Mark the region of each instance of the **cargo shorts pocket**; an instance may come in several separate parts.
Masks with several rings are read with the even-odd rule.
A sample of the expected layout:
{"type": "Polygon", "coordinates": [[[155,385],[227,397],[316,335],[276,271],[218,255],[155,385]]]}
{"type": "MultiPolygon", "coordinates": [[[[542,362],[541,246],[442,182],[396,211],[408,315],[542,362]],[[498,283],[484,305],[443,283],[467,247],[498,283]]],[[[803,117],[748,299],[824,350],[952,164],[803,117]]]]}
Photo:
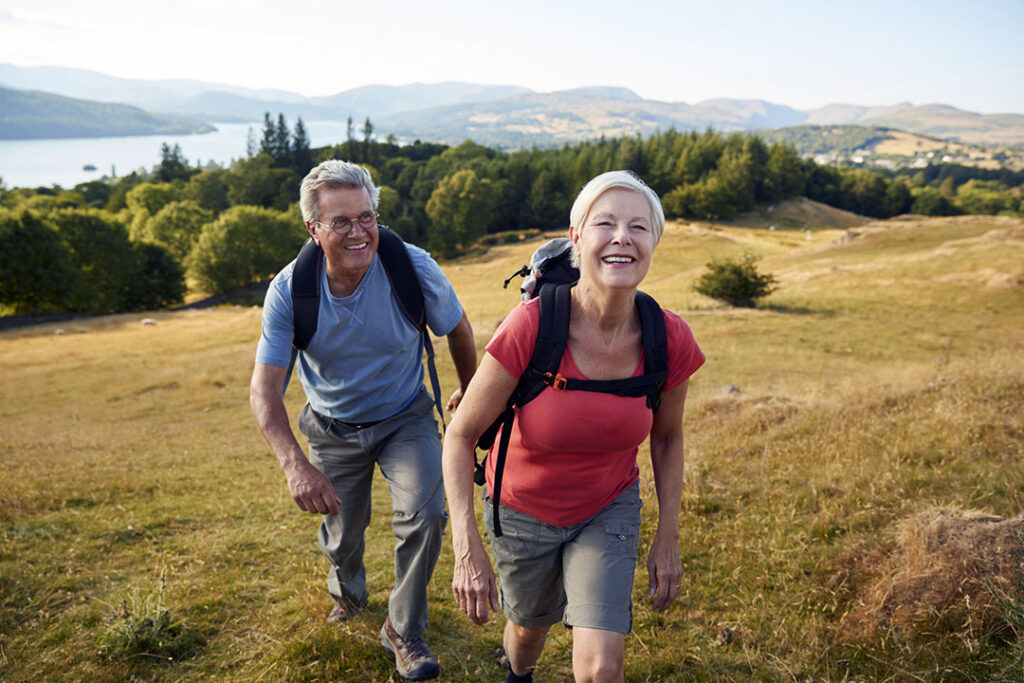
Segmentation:
{"type": "Polygon", "coordinates": [[[498,512],[502,530],[502,537],[495,537],[493,530],[493,503],[491,497],[484,495],[485,526],[493,551],[507,555],[509,559],[520,558],[529,554],[531,550],[531,546],[537,539],[537,530],[536,525],[531,525],[527,517],[505,506],[499,505],[498,512]]]}
{"type": "Polygon", "coordinates": [[[636,557],[638,550],[639,537],[637,527],[626,522],[612,520],[604,522],[603,526],[605,533],[605,549],[621,556],[636,557]]]}

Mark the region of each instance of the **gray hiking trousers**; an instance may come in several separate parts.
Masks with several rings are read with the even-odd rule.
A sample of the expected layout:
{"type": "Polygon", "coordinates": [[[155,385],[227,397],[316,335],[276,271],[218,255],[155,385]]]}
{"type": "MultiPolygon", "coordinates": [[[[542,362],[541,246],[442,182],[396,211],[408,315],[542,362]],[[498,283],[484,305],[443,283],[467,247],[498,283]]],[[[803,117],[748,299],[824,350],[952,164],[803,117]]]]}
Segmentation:
{"type": "Polygon", "coordinates": [[[389,599],[389,617],[398,634],[406,639],[422,638],[428,623],[427,587],[440,552],[447,516],[442,480],[440,439],[429,393],[422,390],[410,406],[395,416],[368,426],[354,426],[318,414],[307,404],[300,414],[299,427],[309,443],[309,461],[331,481],[341,502],[338,515],[325,515],[319,530],[319,546],[333,565],[328,574],[328,590],[334,597],[359,607],[365,606],[368,598],[364,561],[365,531],[371,519],[371,492],[374,467],[378,465],[388,484],[392,500],[392,530],[397,540],[394,553],[395,583],[389,599]]]}

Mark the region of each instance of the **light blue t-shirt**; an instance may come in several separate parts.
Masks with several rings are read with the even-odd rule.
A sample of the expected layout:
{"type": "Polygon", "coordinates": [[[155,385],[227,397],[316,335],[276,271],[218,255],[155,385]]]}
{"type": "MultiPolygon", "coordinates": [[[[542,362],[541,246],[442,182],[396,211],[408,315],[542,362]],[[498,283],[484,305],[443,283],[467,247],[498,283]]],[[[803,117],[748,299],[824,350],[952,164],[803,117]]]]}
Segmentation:
{"type": "MultiPolygon", "coordinates": [[[[318,413],[349,423],[362,423],[382,420],[397,414],[411,403],[423,386],[422,335],[402,314],[381,261],[377,255],[353,294],[339,298],[329,292],[325,267],[321,269],[320,299],[317,329],[306,350],[298,352],[297,372],[311,407],[318,413]]],[[[256,362],[288,368],[294,332],[291,286],[294,264],[293,260],[272,280],[265,297],[261,334],[256,353],[256,362]]],[[[424,294],[427,324],[437,337],[451,332],[461,319],[463,311],[452,287],[437,264],[426,251],[412,245],[406,245],[424,294]]]]}

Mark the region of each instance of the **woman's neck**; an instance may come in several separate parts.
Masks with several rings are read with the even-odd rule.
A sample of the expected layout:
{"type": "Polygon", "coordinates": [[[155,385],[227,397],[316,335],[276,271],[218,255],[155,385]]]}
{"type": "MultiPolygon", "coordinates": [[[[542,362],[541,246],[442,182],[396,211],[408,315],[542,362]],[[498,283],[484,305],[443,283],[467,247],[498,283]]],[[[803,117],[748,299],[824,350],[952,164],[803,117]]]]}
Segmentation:
{"type": "Polygon", "coordinates": [[[600,334],[608,341],[620,335],[635,332],[638,321],[635,305],[635,289],[621,289],[607,290],[589,286],[581,281],[573,290],[573,301],[572,314],[588,327],[600,334]]]}

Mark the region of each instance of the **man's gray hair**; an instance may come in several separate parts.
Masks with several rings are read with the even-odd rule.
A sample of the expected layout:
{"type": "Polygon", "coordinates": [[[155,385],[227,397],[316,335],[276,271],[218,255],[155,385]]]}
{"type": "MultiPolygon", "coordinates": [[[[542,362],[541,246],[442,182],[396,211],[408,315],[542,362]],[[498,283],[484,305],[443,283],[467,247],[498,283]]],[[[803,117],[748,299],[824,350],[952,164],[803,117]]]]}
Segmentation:
{"type": "Polygon", "coordinates": [[[321,163],[312,169],[300,184],[300,206],[304,221],[309,222],[320,220],[320,211],[318,191],[322,186],[330,189],[345,188],[365,188],[369,196],[372,205],[375,211],[379,200],[379,190],[375,185],[368,171],[357,164],[339,160],[329,160],[321,163]]]}

